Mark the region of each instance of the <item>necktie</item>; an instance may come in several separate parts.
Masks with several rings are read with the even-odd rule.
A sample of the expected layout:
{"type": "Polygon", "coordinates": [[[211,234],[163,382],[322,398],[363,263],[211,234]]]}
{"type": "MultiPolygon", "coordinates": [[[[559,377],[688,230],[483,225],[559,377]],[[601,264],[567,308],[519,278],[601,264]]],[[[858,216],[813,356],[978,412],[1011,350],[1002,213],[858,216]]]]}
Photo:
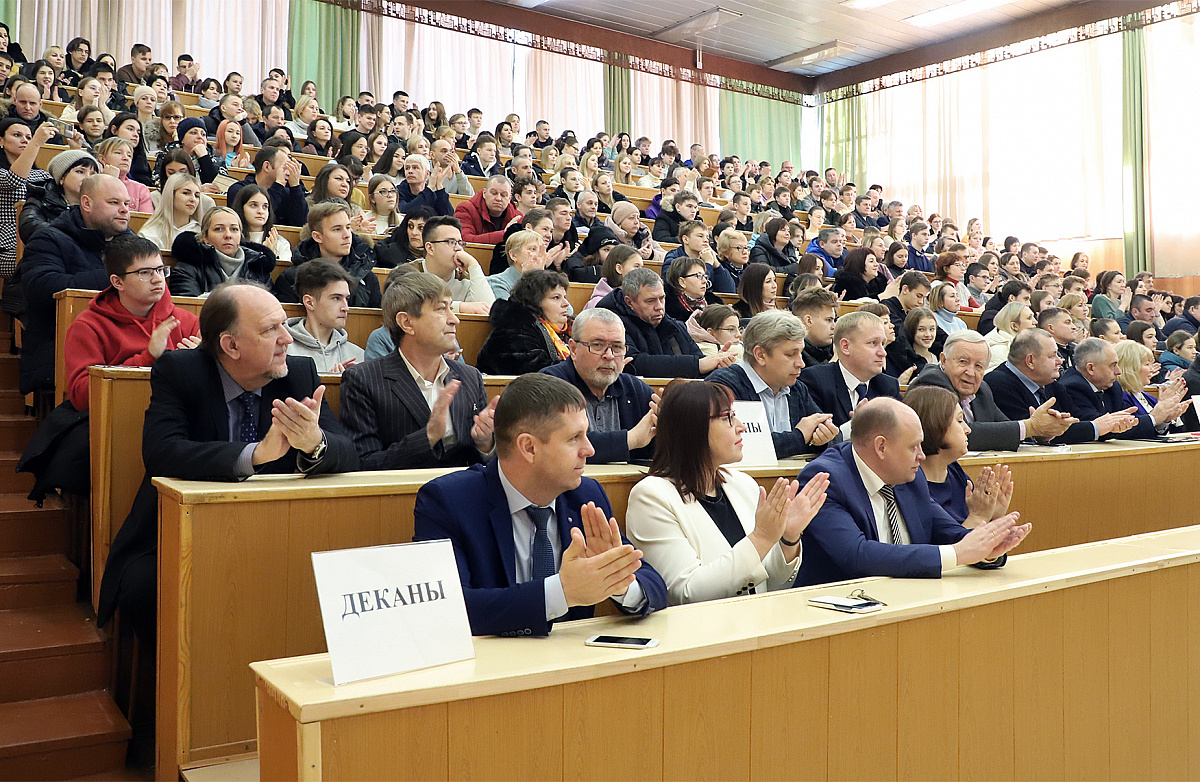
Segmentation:
{"type": "Polygon", "coordinates": [[[970,402],[965,399],[960,399],[960,406],[963,412],[964,420],[969,424],[974,423],[974,417],[970,402]]]}
{"type": "Polygon", "coordinates": [[[1096,391],[1095,396],[1096,402],[1100,410],[1107,412],[1106,399],[1106,393],[1103,391],[1096,391]]]}
{"type": "Polygon", "coordinates": [[[885,485],[879,491],[880,495],[885,499],[885,508],[892,544],[901,544],[900,526],[901,522],[898,506],[895,499],[893,486],[885,485]]]}
{"type": "Polygon", "coordinates": [[[238,435],[240,441],[245,443],[258,442],[259,438],[257,430],[258,419],[259,397],[252,392],[247,391],[236,397],[242,406],[242,412],[238,435]]]}
{"type": "Polygon", "coordinates": [[[547,530],[547,526],[551,511],[549,507],[531,506],[526,507],[527,514],[535,526],[531,556],[532,564],[532,579],[536,580],[549,578],[555,574],[556,566],[553,549],[547,530]]]}
{"type": "Polygon", "coordinates": [[[858,404],[860,404],[868,399],[868,386],[864,383],[860,383],[855,390],[858,397],[858,404]]]}
{"type": "Polygon", "coordinates": [[[1046,402],[1047,399],[1046,394],[1043,388],[1039,388],[1034,392],[1035,399],[1039,407],[1046,402]]]}

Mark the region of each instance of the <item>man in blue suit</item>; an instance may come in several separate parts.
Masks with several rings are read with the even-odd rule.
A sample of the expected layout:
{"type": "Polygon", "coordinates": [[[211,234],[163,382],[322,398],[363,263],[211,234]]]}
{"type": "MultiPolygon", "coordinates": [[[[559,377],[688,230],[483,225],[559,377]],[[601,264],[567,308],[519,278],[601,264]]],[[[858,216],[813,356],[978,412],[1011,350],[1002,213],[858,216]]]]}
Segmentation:
{"type": "Polygon", "coordinates": [[[971,530],[955,521],[930,498],[926,478],[921,471],[923,433],[919,418],[911,408],[896,400],[881,398],[862,403],[855,412],[850,442],[831,446],[798,475],[802,483],[820,471],[829,473],[830,483],[825,503],[803,534],[803,560],[795,585],[810,585],[874,576],[938,578],[948,570],[967,564],[991,569],[1002,566],[1004,555],[1023,540],[1032,525],[1017,525],[1018,513],[1014,512],[980,523],[971,530]]]}
{"type": "Polygon", "coordinates": [[[797,316],[783,310],[767,310],[752,317],[743,334],[743,358],[738,364],[715,371],[706,379],[729,387],[738,401],[760,401],[764,404],[777,457],[781,459],[820,449],[830,442],[841,439],[840,431],[833,425],[831,414],[820,411],[804,384],[797,380],[805,366],[803,355],[806,328],[797,316]]]}
{"type": "Polygon", "coordinates": [[[853,412],[858,405],[867,400],[885,396],[900,399],[899,385],[896,379],[883,373],[886,356],[884,330],[884,323],[880,317],[869,312],[857,311],[840,317],[835,325],[833,341],[837,362],[806,368],[799,377],[822,412],[832,414],[832,424],[840,428],[844,437],[849,435],[849,423],[853,412]]]}
{"type": "Polygon", "coordinates": [[[587,459],[594,452],[587,438],[588,423],[583,396],[569,382],[543,373],[523,375],[509,384],[496,406],[494,430],[497,456],[488,463],[440,477],[422,487],[416,498],[414,541],[449,539],[454,547],[472,632],[477,635],[542,636],[549,634],[554,621],[592,617],[594,605],[611,597],[624,613],[644,615],[667,606],[667,592],[663,579],[621,535],[603,490],[595,480],[582,476],[587,459]]]}
{"type": "Polygon", "coordinates": [[[1075,366],[1065,372],[1060,383],[1071,397],[1073,410],[1081,420],[1091,421],[1113,413],[1133,415],[1136,419],[1136,425],[1116,435],[1120,439],[1152,439],[1165,432],[1170,422],[1179,417],[1189,406],[1183,398],[1186,387],[1168,386],[1152,409],[1146,413],[1138,414],[1138,408],[1127,406],[1123,398],[1122,387],[1115,381],[1121,372],[1115,347],[1111,342],[1097,338],[1086,338],[1076,348],[1075,366]]]}

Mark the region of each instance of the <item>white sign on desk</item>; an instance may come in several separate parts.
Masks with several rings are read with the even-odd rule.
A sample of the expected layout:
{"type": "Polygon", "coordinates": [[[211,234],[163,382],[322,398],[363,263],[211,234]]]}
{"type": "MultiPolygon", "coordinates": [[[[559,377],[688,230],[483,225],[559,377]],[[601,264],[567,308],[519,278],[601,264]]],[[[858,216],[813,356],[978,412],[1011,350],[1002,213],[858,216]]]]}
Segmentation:
{"type": "Polygon", "coordinates": [[[312,553],[313,567],[335,685],[449,663],[475,657],[462,589],[451,542],[443,540],[312,553]]]}
{"type": "Polygon", "coordinates": [[[760,401],[734,401],[732,405],[733,411],[747,429],[743,434],[743,459],[731,466],[737,468],[768,466],[776,466],[778,461],[764,404],[760,401]]]}

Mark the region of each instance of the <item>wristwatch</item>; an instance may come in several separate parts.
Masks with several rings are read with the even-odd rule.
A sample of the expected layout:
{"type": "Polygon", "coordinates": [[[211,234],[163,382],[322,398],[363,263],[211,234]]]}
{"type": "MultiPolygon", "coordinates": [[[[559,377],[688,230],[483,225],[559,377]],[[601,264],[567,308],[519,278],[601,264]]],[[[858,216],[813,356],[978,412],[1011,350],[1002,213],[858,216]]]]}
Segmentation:
{"type": "Polygon", "coordinates": [[[305,454],[305,458],[313,462],[319,461],[324,455],[327,449],[327,441],[324,433],[322,433],[322,438],[319,444],[310,453],[305,454]]]}

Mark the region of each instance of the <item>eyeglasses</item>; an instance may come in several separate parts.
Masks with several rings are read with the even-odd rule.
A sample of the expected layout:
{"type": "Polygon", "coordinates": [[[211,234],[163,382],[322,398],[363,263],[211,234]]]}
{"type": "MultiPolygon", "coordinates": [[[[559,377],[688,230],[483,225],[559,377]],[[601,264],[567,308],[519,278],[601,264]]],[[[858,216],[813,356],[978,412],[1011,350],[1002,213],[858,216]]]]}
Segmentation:
{"type": "Polygon", "coordinates": [[[432,244],[440,244],[444,243],[449,244],[458,249],[461,249],[465,247],[464,241],[460,239],[446,239],[442,240],[439,240],[428,242],[432,244]]]}
{"type": "Polygon", "coordinates": [[[732,334],[736,334],[741,332],[740,326],[734,325],[735,326],[724,327],[720,327],[714,330],[722,332],[728,332],[732,334]]]}
{"type": "Polygon", "coordinates": [[[723,419],[730,427],[734,427],[740,422],[732,408],[728,410],[717,414],[718,415],[711,416],[711,420],[723,419]]]}
{"type": "Polygon", "coordinates": [[[599,341],[582,342],[589,352],[601,356],[610,351],[614,357],[620,357],[625,355],[627,348],[624,343],[610,343],[599,341]]]}
{"type": "Polygon", "coordinates": [[[742,252],[750,250],[748,244],[743,244],[741,245],[735,245],[731,246],[731,250],[742,252]]]}
{"type": "Polygon", "coordinates": [[[386,189],[381,187],[381,188],[376,189],[375,193],[378,195],[388,196],[397,194],[397,190],[394,188],[386,189]]]}
{"type": "Polygon", "coordinates": [[[134,273],[143,281],[151,281],[155,275],[161,275],[164,279],[170,276],[171,270],[169,266],[162,265],[157,267],[152,267],[133,270],[122,273],[116,276],[125,277],[134,273]]]}
{"type": "Polygon", "coordinates": [[[707,280],[709,276],[704,272],[695,272],[690,274],[680,275],[680,278],[693,278],[693,277],[702,279],[707,280]]]}

